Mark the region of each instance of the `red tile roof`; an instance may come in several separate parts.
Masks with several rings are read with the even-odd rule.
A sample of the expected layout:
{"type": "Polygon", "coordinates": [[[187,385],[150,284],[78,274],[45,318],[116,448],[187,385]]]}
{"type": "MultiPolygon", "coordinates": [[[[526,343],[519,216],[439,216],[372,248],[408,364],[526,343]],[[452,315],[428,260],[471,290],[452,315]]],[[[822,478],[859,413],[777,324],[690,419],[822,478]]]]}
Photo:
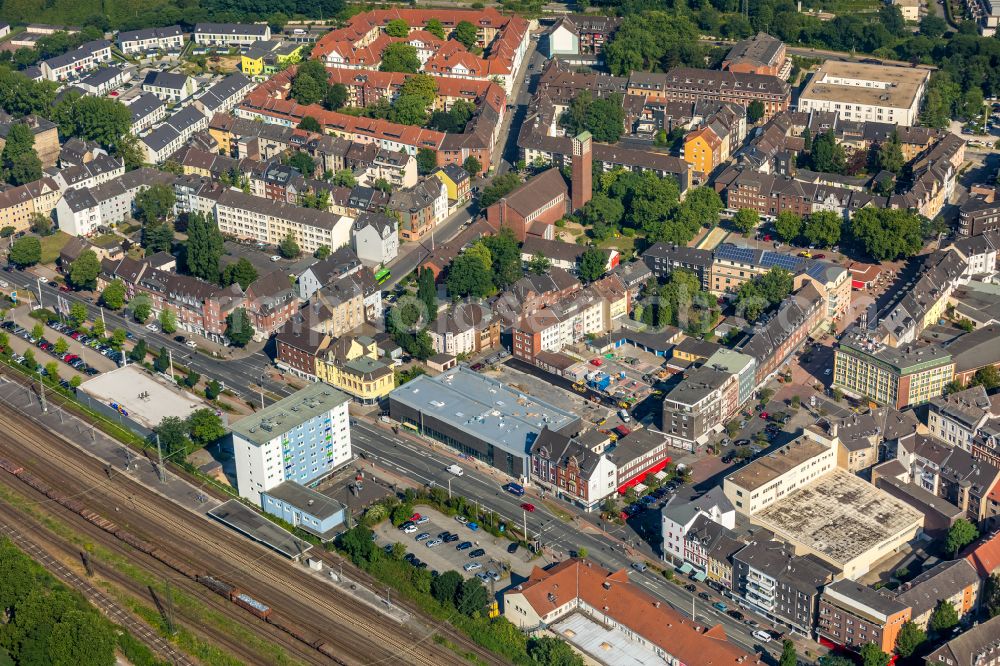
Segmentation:
{"type": "Polygon", "coordinates": [[[728,641],[721,624],[708,628],[697,625],[630,582],[627,570],[612,572],[583,559],[568,559],[545,571],[536,567],[527,581],[506,593],[521,593],[529,604],[542,616],[563,605],[575,597],[672,655],[682,663],[712,666],[761,663],[755,656],[747,653],[728,641]]]}
{"type": "MultiPolygon", "coordinates": [[[[1000,531],[997,531],[984,541],[967,551],[966,560],[975,567],[980,577],[985,577],[1000,571],[1000,531]]],[[[1000,501],[1000,490],[994,489],[990,496],[993,501],[1000,501]]]]}

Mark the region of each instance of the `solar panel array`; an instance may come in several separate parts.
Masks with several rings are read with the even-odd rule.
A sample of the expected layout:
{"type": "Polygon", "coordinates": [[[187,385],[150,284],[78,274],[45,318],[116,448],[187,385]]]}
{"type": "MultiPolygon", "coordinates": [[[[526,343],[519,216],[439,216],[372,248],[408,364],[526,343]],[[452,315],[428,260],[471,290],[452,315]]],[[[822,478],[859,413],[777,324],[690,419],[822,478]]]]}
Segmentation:
{"type": "Polygon", "coordinates": [[[722,244],[715,249],[715,258],[743,263],[755,263],[758,251],[752,248],[740,247],[730,244],[722,244]]]}
{"type": "Polygon", "coordinates": [[[798,257],[786,254],[774,252],[764,252],[761,258],[761,265],[769,267],[776,266],[787,270],[793,272],[800,266],[803,260],[798,257]]]}

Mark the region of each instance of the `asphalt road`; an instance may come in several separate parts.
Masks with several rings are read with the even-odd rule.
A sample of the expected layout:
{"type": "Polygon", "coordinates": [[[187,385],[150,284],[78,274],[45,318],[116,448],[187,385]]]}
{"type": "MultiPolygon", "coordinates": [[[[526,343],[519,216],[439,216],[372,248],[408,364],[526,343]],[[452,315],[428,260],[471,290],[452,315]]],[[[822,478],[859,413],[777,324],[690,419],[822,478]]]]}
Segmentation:
{"type": "MultiPolygon", "coordinates": [[[[123,328],[133,333],[137,339],[144,338],[151,349],[166,347],[171,350],[175,362],[193,368],[205,377],[210,377],[225,383],[227,389],[235,391],[245,398],[252,399],[263,374],[272,364],[268,356],[262,351],[241,358],[217,359],[195,351],[174,340],[172,335],[149,331],[142,325],[109,310],[104,310],[103,315],[107,323],[108,330],[123,328]]],[[[41,302],[48,308],[54,308],[57,294],[71,304],[78,302],[84,304],[92,321],[102,317],[101,308],[74,292],[61,293],[42,285],[41,302]]],[[[36,276],[25,271],[14,270],[3,274],[3,278],[22,291],[26,288],[38,295],[36,276]]],[[[265,377],[262,382],[266,391],[281,396],[289,395],[294,391],[285,384],[265,377]]]]}
{"type": "MultiPolygon", "coordinates": [[[[370,461],[392,472],[425,485],[434,485],[451,490],[492,510],[512,524],[520,525],[526,521],[529,534],[537,536],[543,545],[565,557],[569,551],[586,548],[590,559],[610,569],[629,568],[634,560],[621,545],[614,543],[587,524],[576,520],[567,523],[550,513],[538,499],[529,495],[519,498],[504,491],[502,486],[505,481],[487,472],[485,465],[469,460],[457,460],[465,474],[458,478],[444,469],[456,460],[442,448],[432,452],[427,446],[393,434],[380,427],[358,421],[352,428],[352,446],[370,461]],[[537,508],[532,512],[525,512],[520,505],[524,502],[532,502],[537,508]],[[582,531],[581,526],[592,528],[582,531]]],[[[686,616],[690,617],[693,603],[697,617],[713,624],[722,624],[730,640],[749,651],[765,649],[774,654],[781,649],[777,640],[763,647],[752,635],[752,629],[711,607],[709,603],[649,570],[643,573],[630,569],[630,575],[633,580],[686,616]]],[[[708,591],[715,602],[720,596],[702,585],[697,591],[708,591]]],[[[762,625],[768,624],[759,618],[762,625]]]]}

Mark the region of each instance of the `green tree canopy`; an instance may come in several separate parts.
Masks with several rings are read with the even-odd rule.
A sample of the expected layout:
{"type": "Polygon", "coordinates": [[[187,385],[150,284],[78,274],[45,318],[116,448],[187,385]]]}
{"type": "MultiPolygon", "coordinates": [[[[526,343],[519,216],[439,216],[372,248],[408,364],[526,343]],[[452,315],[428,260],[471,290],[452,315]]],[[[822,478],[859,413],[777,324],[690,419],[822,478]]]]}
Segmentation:
{"type": "Polygon", "coordinates": [[[1000,615],[1000,573],[992,573],[986,580],[984,584],[983,599],[982,606],[989,618],[992,618],[1000,615]]]}
{"type": "Polygon", "coordinates": [[[189,435],[190,429],[187,423],[181,418],[174,416],[167,416],[154,428],[154,432],[159,438],[159,444],[164,456],[169,456],[182,451],[178,455],[182,460],[193,451],[194,447],[189,435]]]}
{"type": "Polygon", "coordinates": [[[831,211],[819,211],[811,214],[805,221],[803,235],[810,244],[819,247],[831,247],[837,244],[840,240],[843,221],[841,216],[831,211]]]}
{"type": "Polygon", "coordinates": [[[851,221],[851,233],[855,239],[861,243],[867,253],[878,261],[889,261],[904,257],[914,256],[921,249],[923,242],[920,217],[916,214],[908,211],[895,209],[878,209],[871,207],[865,207],[855,213],[851,221]]]}
{"type": "Polygon", "coordinates": [[[953,523],[947,534],[945,542],[945,549],[948,554],[954,556],[963,548],[974,541],[979,537],[979,532],[975,525],[966,519],[960,518],[953,523]]]}
{"type": "Polygon", "coordinates": [[[777,216],[774,224],[776,232],[780,238],[786,242],[792,242],[797,239],[802,232],[803,226],[803,221],[800,216],[790,211],[782,211],[777,216]]]}
{"type": "Polygon", "coordinates": [[[226,318],[226,335],[232,343],[239,347],[243,347],[252,340],[255,332],[252,323],[248,314],[244,308],[235,308],[226,318]]]}
{"type": "Polygon", "coordinates": [[[787,639],[783,641],[781,654],[779,660],[779,666],[798,666],[798,658],[794,642],[787,639]]]}
{"type": "Polygon", "coordinates": [[[249,285],[258,278],[258,273],[252,264],[245,258],[241,258],[234,262],[228,264],[222,272],[222,284],[227,286],[234,284],[239,284],[242,289],[246,290],[249,285]]]}
{"type": "Polygon", "coordinates": [[[976,371],[969,383],[969,386],[981,385],[987,390],[991,390],[1000,386],[1000,372],[994,365],[988,365],[976,371]]]}
{"type": "Polygon", "coordinates": [[[437,94],[437,83],[435,78],[427,74],[416,74],[407,79],[400,89],[400,95],[416,97],[420,99],[424,102],[425,106],[430,105],[434,102],[437,94]]]}
{"type": "Polygon", "coordinates": [[[512,172],[508,172],[494,178],[489,185],[484,186],[481,191],[480,198],[480,205],[483,210],[505,196],[522,183],[517,174],[512,172]]]}
{"type": "Polygon", "coordinates": [[[214,443],[226,435],[226,429],[223,425],[221,418],[217,415],[214,409],[204,408],[195,411],[188,417],[187,422],[191,439],[194,444],[199,447],[204,447],[214,443]]]}
{"type": "Polygon", "coordinates": [[[34,135],[26,123],[15,123],[9,126],[3,149],[0,153],[0,177],[11,185],[21,185],[39,179],[42,174],[42,166],[34,147],[34,135]]]}
{"type": "Polygon", "coordinates": [[[947,600],[940,600],[932,614],[929,622],[929,626],[934,632],[941,633],[951,629],[957,625],[959,621],[959,617],[957,611],[952,603],[947,600]]]}
{"type": "Polygon", "coordinates": [[[120,279],[116,279],[108,284],[101,293],[100,299],[102,304],[106,307],[112,310],[119,310],[124,306],[126,293],[125,285],[120,279]]]}
{"type": "Polygon", "coordinates": [[[926,633],[917,625],[911,621],[908,621],[903,624],[897,637],[895,648],[900,657],[907,658],[911,657],[927,639],[926,633]]]}
{"type": "Polygon", "coordinates": [[[210,219],[201,213],[193,213],[189,216],[187,229],[186,260],[187,269],[190,274],[201,279],[214,282],[219,278],[219,260],[225,252],[223,237],[214,220],[210,219]]]}
{"type": "Polygon", "coordinates": [[[844,148],[837,143],[833,130],[832,129],[814,138],[810,157],[812,168],[817,171],[828,173],[843,174],[846,168],[846,156],[844,148]]]}
{"type": "Polygon", "coordinates": [[[456,606],[461,613],[471,616],[482,612],[488,603],[489,597],[487,590],[477,578],[464,580],[458,593],[456,606]]]}
{"type": "Polygon", "coordinates": [[[747,106],[747,121],[750,123],[755,123],[765,116],[765,108],[763,103],[759,100],[754,100],[747,106]]]}
{"type": "Polygon", "coordinates": [[[497,234],[483,237],[479,242],[483,244],[489,253],[493,278],[493,284],[500,289],[506,288],[524,276],[519,245],[510,229],[504,228],[497,234]]]}
{"type": "Polygon", "coordinates": [[[472,177],[478,176],[483,169],[483,167],[479,160],[471,154],[463,163],[463,169],[472,177]]]}
{"type": "Polygon", "coordinates": [[[17,240],[11,245],[9,253],[9,260],[14,264],[20,267],[24,267],[33,265],[39,262],[41,258],[41,243],[38,237],[30,236],[26,236],[17,240]]]}
{"type": "Polygon", "coordinates": [[[491,295],[495,290],[493,282],[492,257],[488,249],[480,243],[476,243],[454,259],[447,272],[446,282],[448,294],[454,298],[467,296],[484,297],[491,295]]]}
{"type": "Polygon", "coordinates": [[[285,258],[290,259],[298,257],[301,251],[295,237],[294,233],[290,231],[278,246],[279,254],[285,258]]]}
{"type": "Polygon", "coordinates": [[[402,42],[396,42],[388,45],[382,52],[382,58],[379,69],[384,72],[394,72],[415,73],[419,71],[421,64],[415,47],[409,44],[402,42]]]}
{"type": "Polygon", "coordinates": [[[579,264],[579,274],[582,280],[586,282],[591,282],[597,280],[604,274],[607,264],[607,252],[595,247],[589,247],[581,256],[579,264]]]}
{"type": "Polygon", "coordinates": [[[417,162],[418,174],[423,175],[430,174],[433,170],[437,168],[437,153],[433,150],[426,148],[418,148],[417,157],[417,162]]]}
{"type": "Polygon", "coordinates": [[[100,263],[97,258],[96,253],[92,250],[85,250],[69,265],[69,271],[67,276],[70,283],[77,289],[86,289],[90,290],[96,288],[96,281],[97,277],[100,272],[100,263]]]}
{"type": "Polygon", "coordinates": [[[541,252],[536,252],[528,263],[527,270],[529,272],[536,275],[541,275],[547,273],[551,267],[551,261],[544,256],[541,252]]]}
{"type": "Polygon", "coordinates": [[[469,49],[476,45],[478,38],[478,30],[472,23],[462,20],[456,26],[452,37],[469,49]]]}
{"type": "Polygon", "coordinates": [[[59,127],[60,135],[64,137],[75,137],[95,141],[107,148],[113,148],[122,136],[130,132],[131,124],[131,113],[125,105],[115,99],[88,95],[81,97],[72,91],[56,104],[52,112],[53,118],[59,127]]]}
{"type": "Polygon", "coordinates": [[[582,657],[577,653],[563,640],[550,636],[539,636],[528,639],[527,650],[532,663],[549,666],[583,666],[584,662],[582,657]]]}
{"type": "Polygon", "coordinates": [[[316,165],[313,159],[308,153],[301,151],[294,151],[286,158],[285,163],[290,166],[296,169],[306,177],[311,179],[315,174],[316,165]]]}
{"type": "Polygon", "coordinates": [[[891,660],[891,656],[882,651],[877,644],[871,642],[862,646],[859,652],[862,660],[862,666],[888,666],[891,660]]]}
{"type": "Polygon", "coordinates": [[[349,92],[346,86],[340,83],[336,83],[330,86],[324,98],[323,105],[325,109],[335,111],[345,106],[349,97],[349,92]]]}
{"type": "Polygon", "coordinates": [[[151,225],[168,220],[173,215],[173,208],[176,202],[175,194],[172,188],[158,183],[147,188],[136,195],[135,204],[138,219],[147,225],[151,225]]]}
{"type": "Polygon", "coordinates": [[[897,175],[902,171],[905,161],[898,133],[894,130],[889,137],[878,147],[877,156],[877,164],[878,168],[883,169],[897,175]]]}
{"type": "Polygon", "coordinates": [[[399,19],[392,19],[385,27],[385,32],[388,36],[400,38],[408,36],[409,32],[409,27],[406,21],[399,19]]]}
{"type": "Polygon", "coordinates": [[[744,234],[748,234],[757,228],[760,222],[759,214],[756,210],[748,208],[744,208],[737,211],[733,218],[733,223],[736,228],[744,234]]]}
{"type": "Polygon", "coordinates": [[[304,130],[317,133],[322,133],[323,129],[319,122],[314,116],[307,115],[302,118],[297,127],[304,130]]]}
{"type": "Polygon", "coordinates": [[[455,603],[457,595],[463,581],[463,577],[457,572],[453,570],[449,570],[444,572],[433,580],[431,584],[431,593],[434,598],[444,605],[449,605],[455,603]]]}
{"type": "Polygon", "coordinates": [[[328,75],[324,64],[318,60],[308,60],[299,64],[292,81],[289,94],[292,99],[303,105],[318,104],[325,99],[329,89],[328,75]]]}
{"type": "Polygon", "coordinates": [[[176,316],[172,310],[168,309],[164,309],[159,312],[158,322],[162,331],[167,334],[173,334],[177,329],[177,325],[176,316]]]}
{"type": "Polygon", "coordinates": [[[446,40],[446,32],[444,27],[440,20],[435,18],[431,19],[425,24],[424,29],[442,40],[446,40]]]}

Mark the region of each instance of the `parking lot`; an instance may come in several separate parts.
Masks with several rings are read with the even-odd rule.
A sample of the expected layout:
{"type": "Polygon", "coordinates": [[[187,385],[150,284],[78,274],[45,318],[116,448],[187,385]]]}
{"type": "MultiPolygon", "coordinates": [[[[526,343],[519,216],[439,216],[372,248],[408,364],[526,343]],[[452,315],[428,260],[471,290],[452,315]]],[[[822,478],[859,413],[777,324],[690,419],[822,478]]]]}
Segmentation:
{"type": "Polygon", "coordinates": [[[495,590],[500,590],[511,585],[511,571],[519,582],[527,577],[533,566],[529,560],[531,554],[527,549],[519,547],[515,552],[509,552],[512,542],[504,538],[499,538],[479,529],[472,529],[467,525],[426,506],[417,506],[416,510],[420,517],[417,523],[406,527],[407,531],[395,527],[388,521],[382,523],[375,530],[377,543],[385,549],[398,542],[405,546],[410,559],[417,565],[439,573],[455,569],[465,577],[478,576],[487,585],[493,585],[495,590]]]}

